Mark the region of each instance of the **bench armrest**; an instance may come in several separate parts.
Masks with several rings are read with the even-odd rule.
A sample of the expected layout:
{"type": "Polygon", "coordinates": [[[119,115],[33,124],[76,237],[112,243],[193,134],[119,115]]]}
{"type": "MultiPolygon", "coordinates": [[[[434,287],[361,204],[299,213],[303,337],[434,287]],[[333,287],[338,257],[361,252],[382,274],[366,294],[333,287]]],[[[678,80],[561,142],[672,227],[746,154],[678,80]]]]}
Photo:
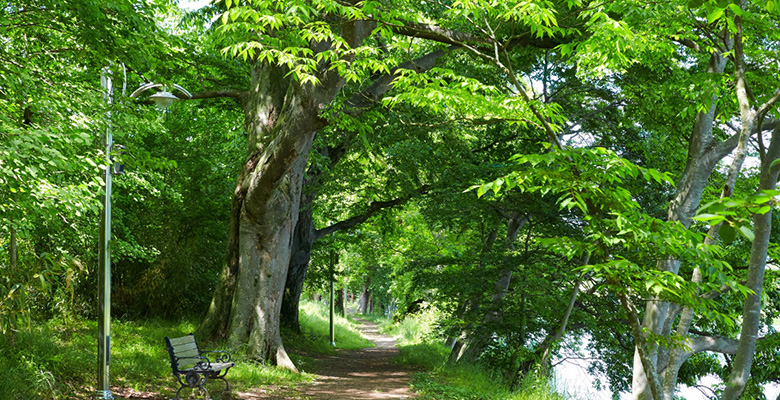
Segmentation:
{"type": "Polygon", "coordinates": [[[180,360],[199,360],[193,364],[192,369],[203,369],[205,370],[210,368],[211,361],[207,357],[199,356],[195,356],[191,357],[176,357],[177,370],[180,360]]]}
{"type": "Polygon", "coordinates": [[[231,362],[232,358],[230,353],[226,351],[222,350],[215,350],[211,351],[202,351],[201,354],[205,354],[209,353],[213,354],[217,354],[215,357],[215,362],[217,362],[226,363],[231,362]]]}

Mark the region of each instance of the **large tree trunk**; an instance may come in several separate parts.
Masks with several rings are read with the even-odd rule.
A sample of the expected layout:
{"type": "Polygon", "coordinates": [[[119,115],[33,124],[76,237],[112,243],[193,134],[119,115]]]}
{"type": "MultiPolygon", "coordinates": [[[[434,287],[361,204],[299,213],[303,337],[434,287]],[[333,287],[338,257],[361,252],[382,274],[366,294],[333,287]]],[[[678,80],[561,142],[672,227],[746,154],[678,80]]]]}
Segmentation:
{"type": "Polygon", "coordinates": [[[237,281],[239,266],[239,253],[238,248],[240,215],[247,189],[244,183],[249,174],[255,169],[257,162],[257,154],[255,154],[246,161],[234,193],[231,207],[226,256],[218,287],[215,291],[209,310],[198,328],[198,335],[216,340],[223,340],[227,338],[227,330],[233,298],[237,281]]]}
{"type": "Polygon", "coordinates": [[[247,344],[250,355],[296,371],[281,342],[279,323],[282,295],[290,262],[294,227],[298,220],[304,173],[313,139],[317,131],[327,124],[319,117],[320,105],[331,100],[340,88],[340,78],[333,82],[323,77],[321,86],[315,87],[285,80],[283,68],[259,64],[252,69],[252,89],[244,106],[250,156],[237,187],[231,217],[228,257],[221,284],[216,293],[208,314],[201,327],[201,332],[210,337],[226,337],[232,346],[247,344]]]}

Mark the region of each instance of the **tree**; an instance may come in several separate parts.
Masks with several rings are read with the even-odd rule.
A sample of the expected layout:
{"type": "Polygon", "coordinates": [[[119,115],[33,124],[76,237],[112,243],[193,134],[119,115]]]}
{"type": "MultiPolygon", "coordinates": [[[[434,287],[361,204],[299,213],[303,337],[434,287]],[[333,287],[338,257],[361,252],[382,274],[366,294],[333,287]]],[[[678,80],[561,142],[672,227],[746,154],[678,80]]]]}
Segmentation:
{"type": "MultiPolygon", "coordinates": [[[[400,5],[369,2],[347,4],[331,1],[314,3],[257,1],[237,4],[227,1],[228,10],[222,17],[224,37],[229,41],[226,53],[252,61],[252,82],[248,91],[235,93],[245,112],[245,126],[248,136],[248,154],[235,194],[232,210],[227,263],[222,276],[222,285],[217,291],[201,331],[213,337],[226,337],[232,344],[247,343],[252,355],[291,369],[295,368],[287,356],[279,334],[280,301],[289,266],[293,231],[297,223],[305,169],[312,144],[317,133],[337,119],[357,115],[392,89],[391,82],[410,71],[425,71],[454,50],[491,42],[486,38],[451,29],[468,23],[458,7],[448,11],[437,6],[419,11],[436,17],[457,16],[456,20],[439,25],[421,23],[420,15],[401,11],[400,5]],[[395,55],[383,52],[381,47],[401,48],[403,37],[426,38],[426,43],[413,47],[412,60],[403,63],[395,55]],[[329,119],[325,111],[335,112],[329,119]]],[[[525,35],[505,39],[516,48],[531,45],[550,46],[555,44],[541,37],[553,20],[552,14],[542,7],[516,9],[508,3],[489,15],[536,36],[525,35]]],[[[465,10],[480,10],[479,4],[464,4],[465,10]]]]}

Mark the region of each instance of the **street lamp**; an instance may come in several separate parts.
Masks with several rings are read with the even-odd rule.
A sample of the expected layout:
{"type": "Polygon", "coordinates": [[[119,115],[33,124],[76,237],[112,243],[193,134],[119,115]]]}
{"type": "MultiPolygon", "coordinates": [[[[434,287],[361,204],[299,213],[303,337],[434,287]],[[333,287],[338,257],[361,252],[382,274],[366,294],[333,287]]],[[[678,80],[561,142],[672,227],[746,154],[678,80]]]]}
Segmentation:
{"type": "MultiPolygon", "coordinates": [[[[98,328],[98,377],[95,395],[95,399],[100,400],[114,399],[110,387],[109,376],[110,354],[110,327],[111,263],[110,243],[111,237],[111,212],[112,174],[117,173],[112,166],[111,154],[113,149],[113,140],[110,121],[111,115],[110,110],[107,115],[109,122],[106,128],[105,147],[105,153],[107,160],[104,177],[105,187],[104,206],[101,218],[101,229],[99,233],[98,288],[98,305],[99,309],[98,328]]],[[[140,93],[153,88],[162,87],[163,91],[154,94],[150,97],[160,109],[166,109],[180,98],[167,91],[163,84],[146,83],[132,93],[130,97],[137,97],[140,93]]],[[[109,71],[105,68],[101,74],[101,86],[103,90],[103,100],[110,105],[113,101],[113,86],[109,71]]],[[[187,98],[193,97],[188,91],[179,85],[174,84],[174,89],[183,92],[187,98]]]]}
{"type": "MultiPolygon", "coordinates": [[[[168,92],[166,87],[163,84],[147,83],[135,90],[129,97],[136,97],[141,93],[149,89],[161,87],[163,88],[163,90],[154,94],[149,97],[156,104],[159,109],[166,109],[172,105],[175,101],[182,100],[170,92],[168,92]]],[[[188,91],[178,84],[173,84],[174,89],[184,93],[187,99],[193,97],[188,91]]]]}

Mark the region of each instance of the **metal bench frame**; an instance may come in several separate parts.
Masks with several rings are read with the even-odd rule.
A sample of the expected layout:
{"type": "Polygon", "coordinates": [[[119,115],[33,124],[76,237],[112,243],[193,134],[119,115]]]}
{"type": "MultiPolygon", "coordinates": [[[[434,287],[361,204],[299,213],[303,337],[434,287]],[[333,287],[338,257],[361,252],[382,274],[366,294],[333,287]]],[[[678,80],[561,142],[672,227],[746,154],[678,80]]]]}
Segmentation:
{"type": "Polygon", "coordinates": [[[172,371],[180,384],[175,397],[178,400],[181,390],[185,388],[197,388],[206,393],[206,399],[210,399],[208,390],[204,386],[209,379],[221,379],[226,385],[225,393],[231,393],[230,383],[224,378],[229,369],[235,365],[231,360],[231,355],[226,351],[201,351],[198,347],[193,334],[188,335],[177,338],[164,337],[170,360],[172,371]],[[203,354],[215,354],[213,362],[203,354]]]}

